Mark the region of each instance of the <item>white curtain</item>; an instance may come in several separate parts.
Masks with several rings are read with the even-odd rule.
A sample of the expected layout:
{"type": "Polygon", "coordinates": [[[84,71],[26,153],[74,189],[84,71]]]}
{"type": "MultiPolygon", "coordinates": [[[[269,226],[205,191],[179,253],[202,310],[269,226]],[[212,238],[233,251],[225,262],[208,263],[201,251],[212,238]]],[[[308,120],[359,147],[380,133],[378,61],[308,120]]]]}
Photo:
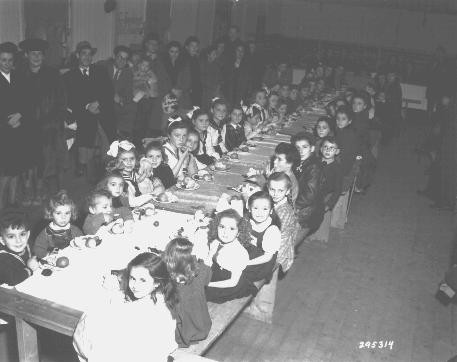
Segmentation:
{"type": "Polygon", "coordinates": [[[89,41],[93,47],[97,48],[97,52],[95,56],[95,60],[105,59],[110,57],[114,48],[115,30],[114,22],[115,20],[115,11],[106,15],[103,5],[105,0],[71,0],[70,9],[70,24],[71,50],[74,50],[77,43],[84,40],[89,41]]]}
{"type": "Polygon", "coordinates": [[[8,41],[18,44],[17,43],[24,39],[23,0],[0,0],[0,43],[8,41]]]}

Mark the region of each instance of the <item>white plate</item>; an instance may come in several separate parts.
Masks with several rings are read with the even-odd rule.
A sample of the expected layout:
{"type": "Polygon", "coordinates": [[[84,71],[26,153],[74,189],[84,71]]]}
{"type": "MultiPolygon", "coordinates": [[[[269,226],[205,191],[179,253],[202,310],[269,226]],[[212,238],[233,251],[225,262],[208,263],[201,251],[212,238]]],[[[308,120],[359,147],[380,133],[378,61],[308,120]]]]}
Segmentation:
{"type": "Polygon", "coordinates": [[[186,191],[192,191],[196,190],[200,188],[200,184],[198,183],[196,183],[195,187],[191,188],[186,188],[181,185],[182,184],[177,183],[176,186],[179,189],[186,191]]]}

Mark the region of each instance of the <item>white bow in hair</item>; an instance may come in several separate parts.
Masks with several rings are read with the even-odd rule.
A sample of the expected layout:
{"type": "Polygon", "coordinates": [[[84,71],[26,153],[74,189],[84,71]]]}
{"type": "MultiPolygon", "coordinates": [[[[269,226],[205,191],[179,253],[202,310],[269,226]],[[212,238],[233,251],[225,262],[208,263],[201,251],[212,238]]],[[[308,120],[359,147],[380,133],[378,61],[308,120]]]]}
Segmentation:
{"type": "Polygon", "coordinates": [[[129,151],[135,147],[132,143],[126,140],[121,141],[115,140],[117,141],[112,142],[107,153],[110,156],[116,158],[118,154],[119,149],[122,149],[126,151],[129,151]]]}
{"type": "Polygon", "coordinates": [[[219,97],[216,97],[212,98],[211,102],[213,103],[216,102],[216,101],[222,99],[219,97]]]}
{"type": "Polygon", "coordinates": [[[170,118],[168,119],[169,125],[169,126],[175,122],[183,121],[182,120],[182,118],[180,117],[176,117],[178,118],[170,118]]]}
{"type": "Polygon", "coordinates": [[[186,115],[189,119],[191,119],[193,115],[193,114],[195,111],[200,109],[201,108],[197,106],[193,106],[193,109],[189,111],[186,115]]]}

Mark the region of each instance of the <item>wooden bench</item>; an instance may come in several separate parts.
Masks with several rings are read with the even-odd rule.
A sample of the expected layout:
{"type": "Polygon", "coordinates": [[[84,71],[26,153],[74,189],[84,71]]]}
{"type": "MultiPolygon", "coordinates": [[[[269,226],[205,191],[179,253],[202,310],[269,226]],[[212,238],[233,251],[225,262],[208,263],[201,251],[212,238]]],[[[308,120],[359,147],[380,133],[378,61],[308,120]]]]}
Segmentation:
{"type": "Polygon", "coordinates": [[[187,348],[179,349],[195,355],[204,355],[216,341],[237,317],[243,310],[248,317],[267,323],[271,323],[274,309],[278,269],[276,268],[270,281],[267,284],[264,280],[255,284],[259,290],[255,298],[251,296],[226,302],[222,304],[208,303],[209,312],[212,320],[212,326],[207,338],[204,340],[187,348]]]}

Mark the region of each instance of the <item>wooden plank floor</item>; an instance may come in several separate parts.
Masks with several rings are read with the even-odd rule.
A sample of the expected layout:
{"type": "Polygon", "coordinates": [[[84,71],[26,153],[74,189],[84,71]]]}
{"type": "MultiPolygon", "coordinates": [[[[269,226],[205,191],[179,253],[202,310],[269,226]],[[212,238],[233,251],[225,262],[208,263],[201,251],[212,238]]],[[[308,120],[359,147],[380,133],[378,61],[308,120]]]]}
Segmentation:
{"type": "Polygon", "coordinates": [[[207,356],[218,361],[321,361],[337,362],[376,361],[446,361],[457,353],[456,333],[453,325],[455,319],[452,307],[443,307],[433,298],[438,284],[446,269],[450,251],[452,214],[448,212],[431,209],[428,200],[416,196],[416,190],[422,187],[425,181],[423,169],[412,152],[419,132],[410,128],[407,134],[382,150],[375,183],[366,196],[355,196],[349,223],[345,231],[333,231],[328,245],[303,245],[293,267],[284,280],[278,283],[277,304],[272,325],[264,325],[245,316],[241,316],[210,350],[207,356]],[[360,341],[394,341],[393,349],[358,349],[360,341]]]}

